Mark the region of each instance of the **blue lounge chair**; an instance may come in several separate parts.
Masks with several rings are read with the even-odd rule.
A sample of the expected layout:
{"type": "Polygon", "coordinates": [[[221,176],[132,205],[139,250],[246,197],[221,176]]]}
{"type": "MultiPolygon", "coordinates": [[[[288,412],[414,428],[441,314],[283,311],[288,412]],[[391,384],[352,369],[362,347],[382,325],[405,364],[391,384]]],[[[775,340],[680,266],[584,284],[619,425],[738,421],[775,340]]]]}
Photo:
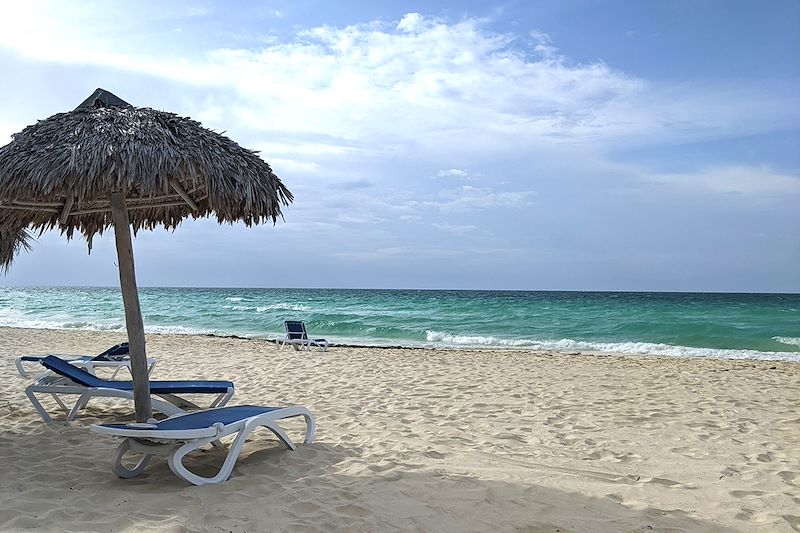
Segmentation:
{"type": "Polygon", "coordinates": [[[304,322],[300,321],[285,321],[284,326],[287,332],[285,337],[277,339],[280,350],[287,344],[291,344],[296,351],[304,347],[309,352],[313,344],[318,347],[323,351],[327,351],[328,343],[326,339],[312,339],[308,336],[304,322]]]}
{"type": "MultiPolygon", "coordinates": [[[[69,363],[84,369],[93,374],[96,374],[96,369],[101,367],[115,370],[109,379],[114,379],[119,371],[123,368],[130,369],[130,364],[128,342],[113,346],[101,353],[95,356],[84,356],[72,357],[68,359],[69,363]]],[[[16,358],[15,364],[21,378],[27,378],[31,377],[31,371],[25,368],[26,363],[35,364],[35,368],[41,373],[41,361],[48,355],[24,355],[16,358]]],[[[155,359],[148,358],[148,373],[152,372],[156,363],[155,359]]]]}
{"type": "Polygon", "coordinates": [[[247,405],[212,409],[174,416],[161,421],[152,419],[147,423],[111,424],[92,425],[91,431],[124,439],[117,449],[113,464],[113,470],[119,477],[130,478],[140,474],[154,455],[167,455],[169,468],[180,478],[195,485],[218,483],[227,480],[247,438],[257,428],[264,427],[273,432],[289,449],[294,450],[296,446],[277,422],[283,419],[300,416],[304,417],[306,424],[305,445],[313,441],[315,430],[313,419],[305,407],[260,407],[247,405]],[[208,444],[219,445],[219,440],[233,433],[237,434],[218,473],[211,477],[202,477],[188,470],[182,463],[183,456],[208,444]],[[139,453],[144,455],[132,469],[122,465],[123,457],[129,452],[139,453]]]}
{"type": "MultiPolygon", "coordinates": [[[[26,394],[37,411],[48,424],[53,420],[34,394],[38,393],[50,394],[67,414],[66,421],[71,421],[92,397],[112,397],[133,399],[133,381],[113,381],[100,378],[56,356],[46,356],[40,363],[54,374],[45,375],[26,388],[26,394]],[[67,407],[59,395],[79,395],[79,399],[71,409],[67,407]]],[[[150,392],[163,400],[152,398],[152,404],[154,409],[169,416],[183,413],[188,409],[199,409],[197,405],[177,395],[182,394],[206,394],[217,395],[209,407],[220,407],[226,404],[234,394],[234,384],[228,381],[150,381],[150,392]]]]}

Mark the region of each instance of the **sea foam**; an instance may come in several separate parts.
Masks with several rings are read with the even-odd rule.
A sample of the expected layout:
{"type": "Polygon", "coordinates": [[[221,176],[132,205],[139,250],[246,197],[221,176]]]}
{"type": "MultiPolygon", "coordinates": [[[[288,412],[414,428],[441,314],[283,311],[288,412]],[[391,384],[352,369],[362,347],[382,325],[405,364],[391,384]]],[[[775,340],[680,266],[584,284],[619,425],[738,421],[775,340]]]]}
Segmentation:
{"type": "Polygon", "coordinates": [[[451,335],[444,332],[426,331],[426,339],[430,346],[450,348],[488,348],[523,348],[541,350],[569,351],[578,350],[609,353],[655,355],[653,356],[742,359],[800,361],[800,352],[764,352],[753,350],[723,349],[679,346],[660,343],[636,342],[601,342],[579,341],[571,339],[548,340],[526,339],[506,339],[489,336],[473,336],[451,335]]]}
{"type": "Polygon", "coordinates": [[[788,337],[776,336],[771,338],[772,339],[783,344],[800,347],[800,337],[788,337]]]}
{"type": "MultiPolygon", "coordinates": [[[[650,354],[655,356],[778,359],[800,361],[800,336],[797,329],[800,317],[800,295],[533,292],[300,289],[249,289],[242,291],[208,289],[142,288],[140,294],[146,331],[153,333],[232,335],[270,339],[283,334],[282,321],[292,318],[304,320],[314,334],[333,342],[365,346],[399,346],[433,348],[519,349],[650,354]]],[[[119,290],[114,288],[0,288],[0,326],[31,328],[125,332],[124,317],[119,290]]]]}
{"type": "MultiPolygon", "coordinates": [[[[114,320],[93,322],[88,320],[75,320],[74,317],[57,315],[48,317],[33,317],[19,310],[11,308],[0,309],[0,327],[13,327],[27,329],[53,329],[101,331],[106,332],[126,332],[125,323],[114,320]]],[[[145,332],[152,333],[197,335],[210,334],[228,334],[225,332],[208,329],[173,325],[145,325],[145,332]]]]}

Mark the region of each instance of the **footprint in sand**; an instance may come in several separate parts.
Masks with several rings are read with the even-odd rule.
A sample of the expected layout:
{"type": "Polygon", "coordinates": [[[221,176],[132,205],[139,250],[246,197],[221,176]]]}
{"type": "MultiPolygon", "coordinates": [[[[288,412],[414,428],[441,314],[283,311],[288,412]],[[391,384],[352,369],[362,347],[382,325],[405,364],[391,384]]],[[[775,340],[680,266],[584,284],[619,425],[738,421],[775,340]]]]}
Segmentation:
{"type": "Polygon", "coordinates": [[[761,491],[748,491],[736,490],[730,492],[730,495],[736,498],[743,498],[763,496],[767,492],[761,491]]]}
{"type": "Polygon", "coordinates": [[[374,464],[368,465],[368,469],[374,472],[379,473],[389,470],[395,467],[397,465],[390,463],[388,464],[382,464],[384,465],[374,464]]]}
{"type": "Polygon", "coordinates": [[[319,506],[313,503],[309,502],[298,502],[290,505],[289,510],[297,515],[309,515],[317,512],[321,509],[319,506]]]}
{"type": "Polygon", "coordinates": [[[664,478],[654,477],[649,479],[640,479],[639,481],[642,483],[655,484],[665,486],[671,488],[695,489],[695,487],[671,480],[664,478]]]}
{"type": "Polygon", "coordinates": [[[707,456],[707,453],[703,452],[702,450],[690,447],[675,447],[670,449],[670,452],[694,459],[699,459],[707,456]]]}
{"type": "Polygon", "coordinates": [[[737,469],[732,467],[727,467],[720,472],[722,478],[723,477],[731,477],[740,474],[740,470],[737,469]]]}
{"type": "Polygon", "coordinates": [[[429,450],[424,453],[424,455],[430,458],[437,459],[444,459],[445,455],[434,450],[429,450]]]}
{"type": "Polygon", "coordinates": [[[349,517],[356,518],[361,518],[369,515],[369,511],[363,507],[351,504],[340,506],[335,508],[336,513],[349,517]]]}
{"type": "Polygon", "coordinates": [[[641,456],[637,454],[630,452],[611,452],[613,456],[615,461],[624,463],[633,462],[641,462],[642,460],[641,456]]]}
{"type": "Polygon", "coordinates": [[[776,474],[782,478],[785,483],[793,486],[797,486],[797,483],[795,483],[795,479],[799,476],[797,472],[789,471],[781,471],[776,474]]]}
{"type": "Polygon", "coordinates": [[[528,441],[522,436],[517,434],[511,433],[504,433],[506,432],[497,434],[497,438],[505,440],[511,440],[524,443],[528,441]]]}
{"type": "Polygon", "coordinates": [[[790,515],[782,515],[782,518],[787,521],[792,528],[797,531],[800,531],[800,516],[790,515]]]}

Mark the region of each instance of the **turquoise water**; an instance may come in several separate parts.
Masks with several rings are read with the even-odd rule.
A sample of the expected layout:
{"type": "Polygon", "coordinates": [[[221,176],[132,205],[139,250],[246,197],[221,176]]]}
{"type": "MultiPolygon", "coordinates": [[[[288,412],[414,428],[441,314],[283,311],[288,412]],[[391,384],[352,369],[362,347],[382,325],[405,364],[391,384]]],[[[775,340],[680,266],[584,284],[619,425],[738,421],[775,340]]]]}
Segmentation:
{"type": "MultiPolygon", "coordinates": [[[[234,335],[258,338],[273,338],[281,333],[284,319],[303,319],[312,333],[338,343],[454,348],[459,347],[585,350],[677,356],[800,360],[800,294],[777,294],[637,293],[298,289],[142,288],[139,293],[147,332],[160,333],[234,335]]],[[[124,331],[121,296],[117,288],[0,288],[0,326],[124,331]]]]}

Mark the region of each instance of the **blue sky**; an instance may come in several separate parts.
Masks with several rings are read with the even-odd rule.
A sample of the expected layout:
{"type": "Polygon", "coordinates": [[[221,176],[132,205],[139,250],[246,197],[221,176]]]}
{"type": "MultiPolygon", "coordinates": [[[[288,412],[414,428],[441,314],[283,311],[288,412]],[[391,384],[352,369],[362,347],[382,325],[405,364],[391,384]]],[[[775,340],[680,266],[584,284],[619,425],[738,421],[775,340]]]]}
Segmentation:
{"type": "MultiPolygon", "coordinates": [[[[99,86],[136,105],[168,110],[191,117],[250,148],[259,149],[297,198],[276,226],[219,226],[211,221],[185,222],[176,232],[140,232],[134,244],[139,285],[198,286],[448,288],[594,290],[800,291],[800,3],[793,1],[639,1],[381,2],[29,2],[5,5],[0,25],[0,99],[0,145],[31,122],[74,107],[99,86]]],[[[116,285],[118,281],[112,237],[97,238],[91,256],[80,238],[68,244],[56,231],[42,235],[32,252],[21,256],[1,285],[116,285]]]]}

